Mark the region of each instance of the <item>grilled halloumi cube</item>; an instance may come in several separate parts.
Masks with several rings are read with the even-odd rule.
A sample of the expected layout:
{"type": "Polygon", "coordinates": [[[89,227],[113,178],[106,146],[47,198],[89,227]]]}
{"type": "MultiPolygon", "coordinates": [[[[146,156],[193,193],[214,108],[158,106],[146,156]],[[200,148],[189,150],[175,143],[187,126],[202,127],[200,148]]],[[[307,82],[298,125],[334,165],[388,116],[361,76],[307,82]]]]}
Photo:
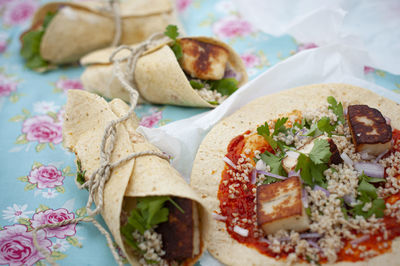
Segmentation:
{"type": "MultiPolygon", "coordinates": [[[[328,164],[338,164],[343,162],[342,158],[340,157],[340,153],[336,145],[332,139],[323,135],[318,137],[311,140],[298,149],[298,151],[307,155],[310,153],[314,145],[315,140],[320,139],[327,139],[330,146],[330,151],[332,154],[331,156],[328,164]]],[[[284,159],[282,161],[282,165],[286,172],[288,173],[293,170],[294,170],[297,164],[297,157],[294,157],[293,154],[289,154],[291,155],[286,155],[284,159]]]]}
{"type": "Polygon", "coordinates": [[[292,177],[283,181],[270,184],[261,185],[257,187],[257,192],[256,196],[257,204],[257,224],[261,227],[265,234],[272,234],[282,229],[287,230],[304,231],[308,229],[310,222],[302,203],[302,186],[299,177],[292,177]]]}
{"type": "Polygon", "coordinates": [[[379,110],[370,107],[366,105],[351,105],[348,107],[347,118],[351,133],[353,142],[356,147],[356,152],[365,152],[371,155],[377,156],[386,150],[390,150],[392,146],[391,139],[392,141],[392,130],[391,126],[387,124],[385,119],[379,110]]]}
{"type": "Polygon", "coordinates": [[[223,78],[228,60],[228,51],[224,48],[220,46],[188,38],[179,39],[179,43],[182,47],[183,55],[179,61],[180,64],[183,70],[193,78],[198,78],[204,80],[219,80],[223,78]]]}

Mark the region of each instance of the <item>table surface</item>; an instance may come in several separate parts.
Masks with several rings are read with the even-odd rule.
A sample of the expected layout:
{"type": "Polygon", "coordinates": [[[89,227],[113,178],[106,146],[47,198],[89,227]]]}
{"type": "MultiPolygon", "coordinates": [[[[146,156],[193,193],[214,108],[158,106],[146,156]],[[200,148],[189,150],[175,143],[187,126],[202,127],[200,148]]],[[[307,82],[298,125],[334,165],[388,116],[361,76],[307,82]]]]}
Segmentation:
{"type": "MultiPolygon", "coordinates": [[[[38,74],[25,68],[19,53],[20,46],[19,39],[20,34],[29,27],[31,18],[35,10],[46,1],[32,0],[0,0],[0,126],[0,176],[1,180],[0,195],[0,264],[20,265],[23,256],[30,256],[26,264],[46,265],[30,244],[32,226],[52,217],[78,217],[85,214],[84,208],[88,195],[86,190],[81,191],[76,188],[74,181],[76,171],[73,154],[64,149],[62,145],[62,121],[63,107],[66,101],[66,90],[83,88],[78,78],[84,69],[80,67],[63,68],[44,74],[38,74]],[[11,263],[7,248],[21,249],[11,263]],[[9,243],[13,245],[4,248],[9,243]]],[[[198,35],[215,36],[232,45],[244,60],[250,79],[253,79],[272,66],[303,50],[317,47],[312,43],[299,44],[290,36],[274,37],[258,31],[249,23],[241,18],[232,1],[196,0],[177,0],[179,15],[187,35],[198,35]]],[[[111,265],[115,263],[104,238],[91,224],[78,224],[50,232],[43,241],[51,246],[52,256],[60,265],[111,265]]],[[[208,109],[189,108],[159,105],[139,105],[136,110],[143,126],[156,127],[206,111],[208,109]]],[[[377,69],[364,67],[365,79],[400,93],[400,77],[377,69]]],[[[198,264],[207,265],[210,258],[206,254],[198,264]]],[[[104,224],[100,216],[98,220],[104,224]]]]}

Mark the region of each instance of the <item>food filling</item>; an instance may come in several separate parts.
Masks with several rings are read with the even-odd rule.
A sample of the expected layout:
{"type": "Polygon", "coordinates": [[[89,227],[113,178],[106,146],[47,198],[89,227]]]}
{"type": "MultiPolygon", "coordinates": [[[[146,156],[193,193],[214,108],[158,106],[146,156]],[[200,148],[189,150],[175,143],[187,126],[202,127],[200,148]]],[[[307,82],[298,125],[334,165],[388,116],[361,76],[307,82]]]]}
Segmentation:
{"type": "Polygon", "coordinates": [[[301,112],[296,110],[275,120],[267,121],[255,130],[246,132],[231,140],[224,158],[225,165],[218,191],[219,209],[214,211],[214,218],[226,224],[227,232],[239,242],[256,249],[264,255],[292,263],[307,261],[314,264],[331,263],[343,261],[362,261],[391,250],[391,241],[400,234],[400,131],[391,127],[389,119],[383,116],[379,110],[365,105],[353,105],[349,103],[339,103],[331,95],[325,104],[316,109],[301,112]]]}
{"type": "Polygon", "coordinates": [[[215,44],[200,41],[195,39],[187,38],[176,39],[179,35],[176,26],[169,25],[166,30],[165,35],[169,37],[173,40],[171,47],[182,69],[186,75],[190,84],[203,99],[213,105],[217,105],[223,102],[229,96],[238,89],[238,81],[240,77],[228,62],[229,57],[229,53],[225,48],[215,44]]]}
{"type": "Polygon", "coordinates": [[[192,201],[188,199],[165,196],[154,196],[152,197],[137,198],[135,202],[129,198],[124,205],[124,209],[131,211],[128,217],[129,211],[121,213],[121,232],[128,247],[139,257],[139,261],[141,265],[177,265],[184,261],[195,257],[200,251],[199,237],[196,233],[196,225],[197,213],[196,204],[192,201]]]}
{"type": "Polygon", "coordinates": [[[45,17],[43,21],[38,24],[40,25],[35,25],[28,31],[21,35],[21,39],[22,43],[20,54],[26,60],[25,65],[29,68],[33,70],[38,70],[43,69],[49,66],[49,62],[48,62],[41,56],[40,51],[40,47],[43,36],[47,28],[52,20],[56,14],[55,12],[48,12],[45,17]]]}

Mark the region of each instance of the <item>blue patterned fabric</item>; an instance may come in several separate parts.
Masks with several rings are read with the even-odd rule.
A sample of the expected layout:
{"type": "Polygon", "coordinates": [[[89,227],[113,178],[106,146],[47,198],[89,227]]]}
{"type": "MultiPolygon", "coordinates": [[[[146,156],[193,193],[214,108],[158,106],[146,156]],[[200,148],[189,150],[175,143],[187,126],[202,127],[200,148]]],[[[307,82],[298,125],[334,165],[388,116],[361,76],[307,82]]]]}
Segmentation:
{"type": "MultiPolygon", "coordinates": [[[[0,176],[1,180],[0,193],[0,264],[21,265],[44,265],[43,257],[38,253],[31,244],[32,235],[31,230],[42,223],[85,215],[84,207],[89,193],[77,189],[74,182],[76,171],[73,154],[64,149],[62,145],[62,121],[63,107],[66,101],[66,91],[72,89],[83,89],[79,79],[83,69],[79,67],[62,68],[45,74],[38,74],[25,68],[19,53],[20,46],[19,39],[20,34],[29,27],[31,17],[36,9],[46,1],[34,0],[0,0],[0,121],[1,125],[0,136],[0,176]]],[[[232,1],[196,0],[177,0],[179,15],[188,35],[217,36],[234,47],[244,60],[250,79],[254,78],[273,65],[302,50],[317,47],[311,43],[298,44],[291,36],[273,37],[255,30],[250,23],[241,19],[232,1]]],[[[39,243],[52,251],[51,256],[62,265],[115,265],[114,260],[107,246],[104,238],[91,224],[79,224],[39,233],[39,243]]],[[[137,111],[143,126],[156,127],[206,111],[206,109],[153,105],[139,105],[137,111]]],[[[400,77],[383,71],[365,67],[365,78],[386,88],[400,93],[400,77]]],[[[207,256],[198,263],[203,264],[207,256]]],[[[105,224],[99,216],[98,220],[105,224]]]]}

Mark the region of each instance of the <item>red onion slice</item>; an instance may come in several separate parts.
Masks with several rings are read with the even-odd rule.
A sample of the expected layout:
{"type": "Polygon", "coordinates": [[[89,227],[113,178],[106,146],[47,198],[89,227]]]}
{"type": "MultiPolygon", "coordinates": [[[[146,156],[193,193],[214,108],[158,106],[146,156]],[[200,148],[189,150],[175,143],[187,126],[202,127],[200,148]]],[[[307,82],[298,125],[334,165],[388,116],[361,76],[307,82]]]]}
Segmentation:
{"type": "Polygon", "coordinates": [[[223,216],[213,212],[212,215],[212,216],[215,220],[222,221],[226,221],[227,219],[227,217],[225,216],[223,216]]]}
{"type": "Polygon", "coordinates": [[[272,242],[267,239],[263,237],[258,240],[261,242],[266,243],[270,245],[271,243],[272,242]]]}
{"type": "Polygon", "coordinates": [[[351,166],[352,164],[353,166],[353,162],[348,155],[344,152],[340,155],[341,157],[345,163],[351,166]]]}
{"type": "Polygon", "coordinates": [[[362,236],[351,241],[350,244],[353,246],[355,246],[369,239],[370,237],[369,235],[365,235],[363,236],[362,236]]]}
{"type": "Polygon", "coordinates": [[[376,163],[384,157],[384,156],[388,151],[388,149],[386,149],[386,150],[378,155],[374,162],[376,162],[376,163]]]}
{"type": "Polygon", "coordinates": [[[316,242],[312,240],[306,240],[310,245],[311,246],[319,250],[321,250],[321,249],[317,242],[316,242]]]}
{"type": "Polygon", "coordinates": [[[257,173],[273,177],[279,179],[284,180],[288,178],[286,177],[285,177],[278,175],[268,172],[259,170],[257,170],[257,173]]]}
{"type": "Polygon", "coordinates": [[[321,234],[317,233],[302,233],[301,235],[300,233],[300,238],[304,239],[307,238],[321,238],[322,236],[321,234]]]}
{"type": "Polygon", "coordinates": [[[300,177],[300,170],[296,171],[292,171],[294,170],[290,171],[288,174],[288,177],[296,176],[300,177]]]}
{"type": "Polygon", "coordinates": [[[350,195],[345,195],[344,194],[343,199],[347,205],[353,206],[351,205],[355,202],[355,198],[350,195]]]}
{"type": "Polygon", "coordinates": [[[224,163],[225,162],[232,167],[232,168],[237,169],[236,165],[227,157],[225,156],[223,159],[224,163]]]}
{"type": "Polygon", "coordinates": [[[359,173],[363,173],[363,171],[365,175],[372,177],[383,178],[384,176],[384,167],[381,165],[377,163],[357,162],[359,163],[355,163],[354,167],[359,173]]]}
{"type": "Polygon", "coordinates": [[[306,189],[303,188],[302,191],[302,196],[301,198],[304,208],[308,208],[309,204],[308,206],[308,195],[306,189]]]}
{"type": "Polygon", "coordinates": [[[329,191],[317,185],[315,185],[313,190],[315,191],[319,190],[323,191],[326,195],[328,198],[330,194],[330,192],[329,191]]]}
{"type": "Polygon", "coordinates": [[[361,159],[366,160],[370,160],[374,158],[375,157],[371,155],[366,152],[360,152],[361,159]]]}
{"type": "Polygon", "coordinates": [[[257,170],[255,169],[253,169],[251,174],[251,178],[250,182],[251,184],[255,184],[256,183],[257,175],[257,170]]]}
{"type": "Polygon", "coordinates": [[[243,228],[236,225],[235,225],[233,229],[233,231],[240,235],[244,237],[247,237],[249,232],[248,230],[243,228]]]}

